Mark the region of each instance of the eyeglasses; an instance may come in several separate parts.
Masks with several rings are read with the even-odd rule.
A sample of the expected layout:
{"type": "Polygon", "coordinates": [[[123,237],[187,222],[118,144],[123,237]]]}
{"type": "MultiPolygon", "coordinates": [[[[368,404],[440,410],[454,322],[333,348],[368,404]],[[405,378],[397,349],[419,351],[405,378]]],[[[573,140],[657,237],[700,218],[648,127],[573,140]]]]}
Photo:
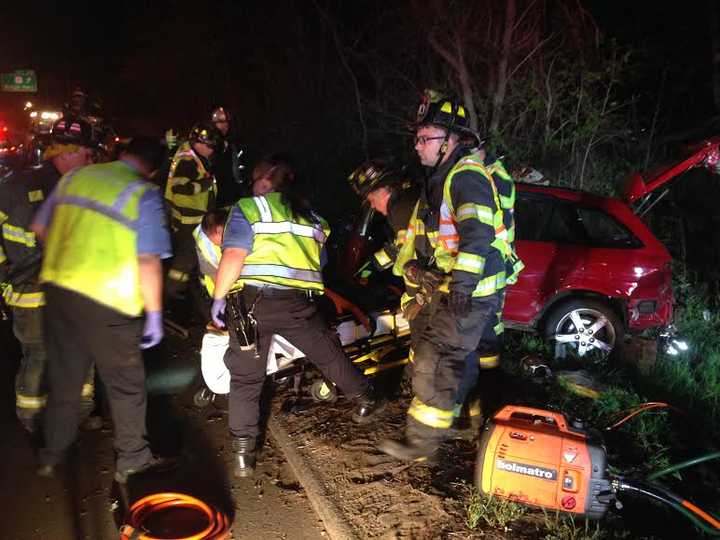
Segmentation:
{"type": "Polygon", "coordinates": [[[419,144],[422,146],[426,145],[428,141],[443,139],[447,136],[443,135],[441,136],[436,136],[432,137],[424,136],[416,136],[414,140],[416,145],[419,144]]]}

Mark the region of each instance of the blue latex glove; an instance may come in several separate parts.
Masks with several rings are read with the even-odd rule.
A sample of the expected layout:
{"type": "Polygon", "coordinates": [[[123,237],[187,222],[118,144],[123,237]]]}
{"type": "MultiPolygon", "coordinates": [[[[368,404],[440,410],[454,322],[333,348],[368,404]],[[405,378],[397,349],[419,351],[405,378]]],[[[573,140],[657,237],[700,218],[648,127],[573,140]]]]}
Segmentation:
{"type": "Polygon", "coordinates": [[[158,344],[163,339],[164,333],[162,321],[162,312],[158,311],[149,311],[151,312],[146,312],[143,333],[140,345],[140,349],[148,349],[158,344]]]}
{"type": "Polygon", "coordinates": [[[211,308],[211,318],[214,325],[219,328],[222,329],[226,328],[225,320],[226,298],[221,298],[219,299],[214,299],[211,308]]]}

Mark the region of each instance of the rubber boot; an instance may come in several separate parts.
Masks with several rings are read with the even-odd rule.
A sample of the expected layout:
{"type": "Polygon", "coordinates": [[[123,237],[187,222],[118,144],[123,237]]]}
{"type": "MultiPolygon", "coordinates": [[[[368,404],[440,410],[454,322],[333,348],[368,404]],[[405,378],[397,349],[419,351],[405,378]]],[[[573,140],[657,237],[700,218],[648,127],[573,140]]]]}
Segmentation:
{"type": "Polygon", "coordinates": [[[237,478],[244,478],[251,477],[254,473],[256,461],[255,446],[256,442],[254,437],[233,437],[231,445],[233,453],[233,475],[237,478]]]}
{"type": "Polygon", "coordinates": [[[442,441],[447,435],[449,430],[438,429],[426,426],[420,424],[412,418],[408,418],[408,423],[404,440],[398,441],[385,439],[379,443],[378,449],[383,452],[402,461],[419,462],[425,462],[432,460],[442,441]]]}
{"type": "Polygon", "coordinates": [[[375,416],[385,408],[386,404],[386,400],[380,397],[373,387],[369,387],[367,391],[356,398],[356,407],[352,415],[352,420],[356,423],[361,424],[366,423],[374,419],[375,416]]]}

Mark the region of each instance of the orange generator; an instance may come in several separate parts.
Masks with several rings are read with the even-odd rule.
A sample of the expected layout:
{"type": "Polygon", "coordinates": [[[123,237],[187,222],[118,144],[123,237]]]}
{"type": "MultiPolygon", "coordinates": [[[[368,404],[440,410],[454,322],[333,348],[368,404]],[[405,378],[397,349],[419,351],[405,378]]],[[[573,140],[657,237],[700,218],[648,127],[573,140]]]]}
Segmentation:
{"type": "Polygon", "coordinates": [[[485,494],[506,498],[517,502],[570,513],[591,519],[601,519],[614,501],[612,482],[607,473],[607,454],[598,433],[586,429],[581,421],[570,421],[561,413],[535,408],[509,405],[502,408],[486,425],[481,436],[476,471],[476,485],[485,494]]]}

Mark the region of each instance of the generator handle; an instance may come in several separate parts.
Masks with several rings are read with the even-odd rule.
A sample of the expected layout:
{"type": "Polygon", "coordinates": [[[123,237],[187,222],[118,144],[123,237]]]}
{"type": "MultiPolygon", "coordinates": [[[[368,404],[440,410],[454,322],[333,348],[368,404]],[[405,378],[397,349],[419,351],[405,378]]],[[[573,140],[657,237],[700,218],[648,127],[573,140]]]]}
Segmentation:
{"type": "MultiPolygon", "coordinates": [[[[562,413],[532,407],[513,405],[506,405],[493,417],[497,420],[504,421],[508,421],[514,416],[518,414],[526,414],[547,419],[551,418],[557,428],[565,430],[567,427],[567,421],[565,417],[562,413]]],[[[549,425],[550,425],[550,422],[544,422],[549,425]]]]}

